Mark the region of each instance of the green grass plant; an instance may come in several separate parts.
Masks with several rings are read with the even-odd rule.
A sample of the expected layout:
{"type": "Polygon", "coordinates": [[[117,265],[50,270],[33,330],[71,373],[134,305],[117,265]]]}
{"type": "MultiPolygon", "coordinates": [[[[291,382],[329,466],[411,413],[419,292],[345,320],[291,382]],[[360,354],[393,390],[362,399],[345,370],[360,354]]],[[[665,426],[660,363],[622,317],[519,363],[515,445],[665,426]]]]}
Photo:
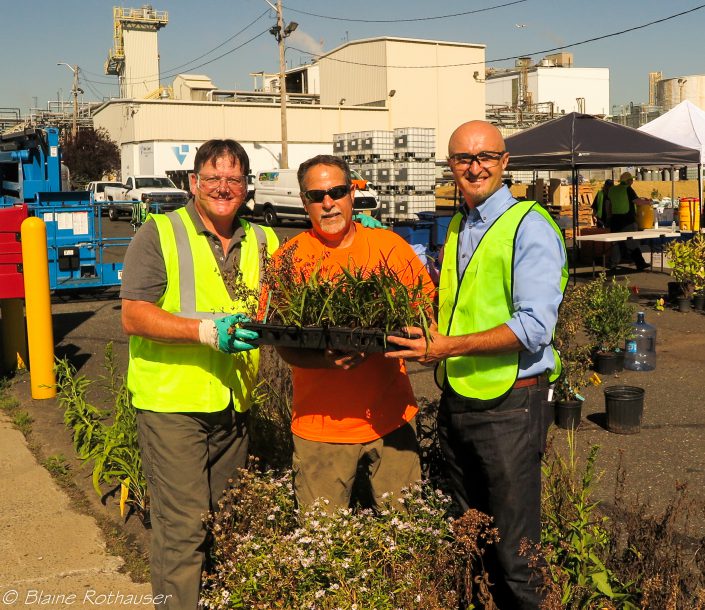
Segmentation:
{"type": "Polygon", "coordinates": [[[409,326],[418,326],[427,332],[432,304],[428,296],[421,275],[415,278],[412,286],[408,287],[400,270],[393,269],[386,259],[372,269],[360,268],[352,264],[333,277],[324,271],[324,260],[301,264],[296,258],[296,247],[287,248],[281,257],[270,262],[265,271],[264,282],[267,294],[266,311],[266,321],[270,323],[301,327],[325,327],[378,328],[387,332],[409,326]]]}
{"type": "Polygon", "coordinates": [[[121,491],[120,508],[123,513],[126,502],[144,517],[147,511],[148,501],[145,476],[142,471],[141,457],[137,441],[136,412],[131,402],[124,378],[117,373],[111,342],[106,347],[104,364],[107,374],[103,379],[114,402],[114,407],[109,410],[97,408],[88,401],[87,392],[93,381],[78,373],[67,359],[59,360],[56,367],[57,377],[58,399],[64,411],[64,424],[72,432],[74,449],[82,460],[91,465],[93,486],[102,498],[105,494],[104,485],[121,491]],[[112,414],[112,424],[106,421],[112,414]]]}

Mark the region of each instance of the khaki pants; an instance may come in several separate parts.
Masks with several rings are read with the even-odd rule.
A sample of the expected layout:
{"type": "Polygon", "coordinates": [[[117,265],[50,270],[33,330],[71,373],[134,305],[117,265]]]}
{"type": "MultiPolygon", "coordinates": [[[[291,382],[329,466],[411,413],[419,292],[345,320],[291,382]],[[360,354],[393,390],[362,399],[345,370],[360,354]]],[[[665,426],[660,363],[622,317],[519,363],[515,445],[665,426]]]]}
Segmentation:
{"type": "Polygon", "coordinates": [[[294,447],[293,466],[294,488],[299,506],[309,506],[318,498],[328,499],[328,510],[349,506],[354,481],[359,462],[367,460],[373,506],[379,509],[387,500],[386,494],[392,494],[392,499],[400,497],[402,489],[419,481],[421,477],[416,430],[416,418],[381,438],[365,443],[350,444],[309,441],[294,435],[294,447]]]}
{"type": "Polygon", "coordinates": [[[215,509],[230,479],[236,480],[237,470],[246,466],[249,439],[246,424],[247,414],[237,413],[230,407],[217,413],[161,413],[137,410],[138,439],[150,498],[150,512],[152,531],[150,564],[153,594],[165,596],[165,603],[159,606],[159,610],[196,610],[199,596],[201,577],[207,545],[205,528],[201,520],[208,512],[215,509]]]}

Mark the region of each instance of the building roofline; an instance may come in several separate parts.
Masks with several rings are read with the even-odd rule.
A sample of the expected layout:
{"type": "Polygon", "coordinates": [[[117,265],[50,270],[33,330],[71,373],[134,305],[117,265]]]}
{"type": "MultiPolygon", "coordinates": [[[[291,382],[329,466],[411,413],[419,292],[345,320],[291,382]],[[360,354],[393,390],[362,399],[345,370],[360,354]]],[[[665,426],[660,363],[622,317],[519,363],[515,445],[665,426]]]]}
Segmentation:
{"type": "Polygon", "coordinates": [[[381,36],[371,38],[348,41],[337,47],[317,57],[318,60],[322,59],[327,56],[337,52],[346,47],[355,45],[381,41],[404,42],[409,42],[421,44],[438,45],[483,49],[487,48],[485,44],[447,41],[437,40],[423,39],[400,37],[381,36]]]}

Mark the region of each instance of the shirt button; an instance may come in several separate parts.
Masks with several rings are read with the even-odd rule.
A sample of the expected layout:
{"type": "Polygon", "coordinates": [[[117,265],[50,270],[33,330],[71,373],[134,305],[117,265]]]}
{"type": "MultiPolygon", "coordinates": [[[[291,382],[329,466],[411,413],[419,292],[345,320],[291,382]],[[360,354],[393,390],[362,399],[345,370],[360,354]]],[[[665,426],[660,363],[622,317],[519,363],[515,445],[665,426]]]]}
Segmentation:
{"type": "Polygon", "coordinates": [[[222,261],[224,261],[224,257],[221,256],[220,259],[222,261]]]}

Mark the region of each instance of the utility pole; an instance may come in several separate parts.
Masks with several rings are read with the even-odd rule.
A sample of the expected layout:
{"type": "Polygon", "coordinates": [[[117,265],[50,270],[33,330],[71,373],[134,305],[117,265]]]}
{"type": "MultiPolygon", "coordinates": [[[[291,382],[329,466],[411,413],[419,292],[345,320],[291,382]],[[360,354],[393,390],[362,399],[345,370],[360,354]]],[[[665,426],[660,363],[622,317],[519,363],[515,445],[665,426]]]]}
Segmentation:
{"type": "Polygon", "coordinates": [[[72,66],[64,62],[58,62],[57,65],[66,65],[73,73],[73,84],[72,89],[73,101],[72,132],[72,140],[75,140],[77,135],[78,98],[78,94],[84,92],[78,87],[79,73],[79,68],[77,64],[72,66]]]}
{"type": "Polygon", "coordinates": [[[279,61],[280,69],[279,76],[280,96],[281,118],[281,146],[282,148],[280,165],[282,169],[288,169],[288,137],[286,107],[286,99],[287,95],[286,84],[285,46],[284,39],[290,35],[299,25],[295,22],[290,22],[285,28],[282,12],[282,4],[281,0],[277,0],[277,5],[275,6],[268,0],[264,0],[277,14],[277,25],[270,28],[270,33],[274,35],[277,41],[279,50],[279,61]]]}

